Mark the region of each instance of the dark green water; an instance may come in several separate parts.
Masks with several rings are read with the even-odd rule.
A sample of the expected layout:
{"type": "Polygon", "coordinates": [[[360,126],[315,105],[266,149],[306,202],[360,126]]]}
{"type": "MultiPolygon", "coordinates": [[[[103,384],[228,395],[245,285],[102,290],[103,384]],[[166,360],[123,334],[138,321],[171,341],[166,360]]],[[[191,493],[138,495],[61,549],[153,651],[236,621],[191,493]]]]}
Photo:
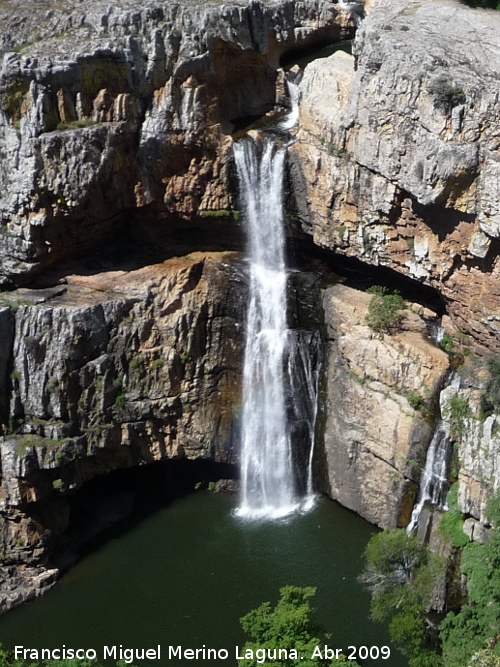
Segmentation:
{"type": "MultiPolygon", "coordinates": [[[[356,580],[362,568],[361,554],[373,530],[367,523],[330,501],[322,500],[312,512],[282,523],[261,524],[243,522],[232,515],[236,501],[234,497],[197,492],[157,511],[118,537],[110,539],[78,564],[43,598],[14,611],[0,619],[0,639],[6,646],[53,647],[65,646],[95,648],[101,658],[103,645],[122,644],[128,647],[162,647],[162,660],[150,663],[164,667],[168,665],[236,665],[234,647],[245,643],[238,618],[265,600],[277,601],[279,587],[287,584],[317,586],[318,592],[314,602],[317,620],[331,633],[330,646],[389,645],[385,628],[368,620],[369,597],[356,580]],[[195,648],[204,645],[229,649],[229,659],[222,661],[169,661],[163,658],[169,645],[195,648]]],[[[406,663],[393,649],[390,660],[361,660],[362,665],[400,667],[406,663]]]]}

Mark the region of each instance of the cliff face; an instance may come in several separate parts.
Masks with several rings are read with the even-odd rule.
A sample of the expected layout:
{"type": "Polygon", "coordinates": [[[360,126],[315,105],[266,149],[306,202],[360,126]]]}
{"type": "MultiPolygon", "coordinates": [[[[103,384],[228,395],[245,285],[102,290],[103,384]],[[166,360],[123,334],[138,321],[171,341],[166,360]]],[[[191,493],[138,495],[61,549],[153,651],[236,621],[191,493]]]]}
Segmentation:
{"type": "Polygon", "coordinates": [[[276,103],[276,70],[281,54],[317,40],[339,40],[353,32],[354,23],[349,13],[328,0],[220,5],[142,3],[141,9],[133,2],[120,3],[120,8],[102,2],[75,8],[70,1],[48,11],[18,3],[17,8],[0,8],[0,23],[8,27],[0,37],[3,59],[0,75],[0,143],[3,149],[0,171],[1,275],[6,282],[26,283],[30,275],[85,248],[104,242],[122,224],[124,212],[149,205],[156,215],[168,214],[169,222],[230,210],[225,133],[233,127],[232,119],[266,113],[276,103]]]}
{"type": "Polygon", "coordinates": [[[425,450],[432,434],[432,428],[423,417],[410,403],[408,397],[417,395],[428,402],[438,389],[448,365],[448,356],[424,337],[425,324],[418,315],[409,312],[406,321],[407,329],[393,336],[373,334],[365,322],[369,295],[342,285],[336,285],[327,289],[323,298],[327,330],[326,385],[326,399],[323,407],[326,488],[329,495],[370,521],[386,528],[407,525],[418,489],[420,469],[425,460],[425,450]]]}
{"type": "Polygon", "coordinates": [[[304,227],[312,232],[316,244],[339,253],[361,258],[366,264],[387,266],[417,281],[435,286],[445,297],[448,310],[458,328],[473,335],[480,344],[498,349],[500,279],[497,253],[500,218],[498,205],[500,124],[498,113],[500,55],[496,47],[500,15],[495,11],[474,12],[454,1],[425,2],[398,0],[388,3],[376,2],[358,30],[351,57],[341,52],[310,64],[301,85],[301,112],[298,141],[294,146],[294,177],[298,211],[304,227]]]}
{"type": "MultiPolygon", "coordinates": [[[[240,233],[228,135],[246,119],[287,103],[280,61],[299,51],[352,37],[357,22],[349,12],[330,0],[285,0],[220,4],[135,2],[75,4],[68,0],[49,8],[13,0],[0,8],[2,67],[0,74],[0,281],[4,289],[0,311],[1,515],[1,530],[7,607],[51,584],[57,572],[44,572],[53,543],[67,530],[70,494],[96,475],[171,457],[234,462],[232,434],[238,411],[246,282],[238,253],[240,233]],[[119,255],[122,235],[149,249],[129,266],[67,265],[66,260],[95,245],[119,255]],[[18,584],[24,574],[31,581],[27,589],[18,584]],[[57,266],[57,277],[46,272],[57,266]]],[[[342,52],[308,64],[301,85],[300,120],[295,142],[289,149],[290,217],[331,260],[340,255],[358,259],[364,273],[381,266],[434,289],[444,297],[451,330],[468,332],[478,350],[498,349],[500,283],[498,258],[500,161],[498,12],[474,12],[450,0],[374,0],[358,30],[352,56],[342,52]]],[[[338,283],[325,289],[322,307],[325,319],[325,375],[317,473],[326,492],[371,521],[385,527],[407,523],[432,429],[407,399],[412,392],[434,396],[448,365],[448,357],[425,339],[425,321],[413,314],[397,336],[376,337],[366,326],[367,295],[338,283]]],[[[486,497],[499,482],[495,417],[481,425],[470,420],[459,451],[460,507],[473,518],[482,519],[486,497]]],[[[318,327],[318,275],[297,277],[289,300],[297,302],[293,326],[318,327]]]]}
{"type": "MultiPolygon", "coordinates": [[[[2,467],[0,493],[3,565],[29,567],[31,576],[44,563],[68,525],[70,497],[85,481],[114,470],[171,458],[205,459],[233,463],[232,436],[239,409],[242,348],[242,326],[245,285],[235,253],[194,254],[133,271],[121,270],[68,276],[66,286],[43,290],[20,290],[9,293],[9,305],[0,311],[6,337],[2,338],[4,405],[10,404],[7,433],[0,444],[2,467]],[[5,367],[10,368],[10,375],[5,378],[5,367]]],[[[32,595],[32,584],[25,594],[32,595]]]]}

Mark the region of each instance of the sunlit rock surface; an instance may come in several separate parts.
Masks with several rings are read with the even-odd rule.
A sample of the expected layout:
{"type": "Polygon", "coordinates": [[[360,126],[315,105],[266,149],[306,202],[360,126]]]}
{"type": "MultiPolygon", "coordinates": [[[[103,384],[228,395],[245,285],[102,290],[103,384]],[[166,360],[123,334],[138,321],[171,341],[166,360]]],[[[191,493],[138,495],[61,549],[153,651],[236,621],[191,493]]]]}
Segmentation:
{"type": "Polygon", "coordinates": [[[498,45],[500,14],[494,11],[476,11],[451,0],[424,1],[398,0],[374,3],[356,35],[352,57],[340,52],[307,66],[301,86],[301,112],[297,144],[292,147],[294,179],[298,211],[303,227],[311,232],[317,245],[359,258],[368,264],[388,266],[416,280],[433,285],[443,293],[456,326],[473,335],[483,345],[498,348],[500,289],[498,242],[500,219],[498,200],[500,172],[499,150],[500,122],[498,113],[500,56],[498,45]]]}
{"type": "Polygon", "coordinates": [[[327,331],[326,374],[326,398],[323,411],[326,489],[331,496],[370,521],[386,528],[406,525],[412,510],[426,448],[432,434],[432,428],[418,411],[414,410],[407,398],[409,393],[417,393],[426,400],[436,391],[448,366],[448,356],[420,333],[425,329],[424,323],[416,314],[412,314],[408,323],[412,329],[391,336],[374,334],[365,322],[369,295],[339,284],[326,289],[324,300],[327,331]]]}

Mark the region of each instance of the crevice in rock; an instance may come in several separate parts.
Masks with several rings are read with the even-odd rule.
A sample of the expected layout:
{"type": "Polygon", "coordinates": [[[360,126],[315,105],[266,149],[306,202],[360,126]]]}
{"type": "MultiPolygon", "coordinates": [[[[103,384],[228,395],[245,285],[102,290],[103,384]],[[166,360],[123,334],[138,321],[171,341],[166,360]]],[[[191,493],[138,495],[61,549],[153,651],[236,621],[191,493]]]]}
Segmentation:
{"type": "Polygon", "coordinates": [[[317,58],[325,58],[340,50],[344,51],[352,55],[352,43],[353,39],[349,38],[341,41],[333,41],[330,39],[322,39],[320,38],[309,44],[299,46],[284,53],[280,59],[280,67],[287,69],[297,64],[302,68],[317,58]]]}
{"type": "Polygon", "coordinates": [[[446,302],[443,296],[437,289],[414,280],[394,270],[387,267],[368,264],[357,258],[339,254],[315,245],[311,239],[306,236],[299,238],[294,234],[292,242],[296,261],[299,263],[311,258],[321,260],[332,274],[342,277],[344,285],[365,291],[372,285],[381,285],[393,289],[397,289],[405,299],[428,307],[440,316],[446,313],[446,302]]]}

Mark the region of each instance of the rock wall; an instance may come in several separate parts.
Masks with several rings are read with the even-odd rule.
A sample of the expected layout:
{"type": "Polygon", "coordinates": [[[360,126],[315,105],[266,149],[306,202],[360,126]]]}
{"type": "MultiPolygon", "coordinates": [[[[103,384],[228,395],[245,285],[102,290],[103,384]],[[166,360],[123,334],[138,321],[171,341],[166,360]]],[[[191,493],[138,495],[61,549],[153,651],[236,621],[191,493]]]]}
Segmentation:
{"type": "Polygon", "coordinates": [[[192,219],[197,215],[229,212],[233,204],[228,179],[225,133],[233,129],[232,119],[268,112],[277,102],[276,83],[279,58],[287,51],[326,39],[337,40],[353,34],[354,22],[349,13],[328,0],[286,0],[270,3],[199,4],[192,2],[165,5],[149,0],[140,7],[128,1],[117,6],[104,2],[76,6],[65,1],[47,12],[25,3],[0,8],[0,54],[3,58],[0,74],[0,144],[2,148],[0,167],[0,277],[6,284],[27,282],[32,274],[88,247],[103,243],[122,225],[124,211],[148,205],[171,224],[176,219],[192,219]]]}
{"type": "MultiPolygon", "coordinates": [[[[240,383],[242,305],[246,289],[236,254],[199,252],[202,246],[226,247],[238,229],[229,136],[243,118],[261,115],[287,101],[278,67],[283,56],[352,36],[357,21],[331,0],[284,0],[222,4],[132,2],[60,3],[46,11],[18,0],[0,8],[0,181],[0,286],[18,289],[3,295],[0,315],[0,414],[2,425],[0,506],[6,607],[51,585],[57,573],[44,570],[50,550],[68,526],[68,494],[96,475],[157,460],[181,457],[233,461],[232,432],[237,415],[240,383]],[[114,239],[133,228],[136,242],[147,232],[163,261],[132,269],[64,271],[64,261],[90,247],[116,248],[114,239]],[[49,277],[34,290],[21,288],[56,264],[65,284],[49,277]],[[174,249],[173,232],[183,228],[183,247],[174,249]],[[7,584],[23,576],[32,583],[25,589],[7,584]]],[[[357,33],[352,56],[341,52],[308,65],[301,84],[300,121],[295,144],[289,148],[290,220],[332,258],[341,254],[361,260],[366,272],[381,266],[436,289],[445,299],[451,330],[469,332],[478,351],[498,349],[500,282],[497,252],[500,233],[498,136],[499,56],[496,46],[500,17],[496,12],[474,12],[452,0],[374,0],[357,33]]],[[[326,366],[318,475],[327,493],[379,526],[405,525],[410,514],[432,428],[407,400],[413,391],[432,398],[448,366],[448,357],[425,339],[423,321],[413,314],[396,337],[375,337],[365,324],[367,295],[337,283],[325,290],[326,366]]],[[[486,497],[498,484],[495,416],[481,425],[470,420],[460,447],[460,501],[463,512],[482,521],[486,497]]],[[[314,299],[302,306],[304,319],[317,322],[314,299]]]]}
{"type": "Polygon", "coordinates": [[[337,283],[325,290],[324,301],[327,336],[324,401],[322,408],[323,434],[325,456],[324,483],[329,495],[373,523],[386,528],[406,525],[409,520],[418,489],[421,468],[425,460],[425,451],[432,435],[432,425],[409,403],[408,396],[419,394],[429,407],[448,367],[448,356],[424,337],[425,323],[418,315],[411,313],[405,322],[408,329],[393,336],[374,334],[365,322],[370,295],[337,283]]]}
{"type": "Polygon", "coordinates": [[[312,234],[316,245],[363,260],[366,264],[389,267],[420,282],[435,286],[446,298],[448,310],[457,327],[471,334],[481,345],[498,350],[498,315],[500,287],[498,253],[499,218],[498,197],[499,178],[498,139],[500,131],[498,112],[500,55],[495,46],[500,25],[500,14],[494,11],[475,11],[452,0],[425,1],[397,0],[389,3],[376,1],[357,32],[352,57],[340,52],[307,66],[301,86],[301,110],[298,139],[293,148],[292,174],[297,195],[296,208],[304,229],[312,234]]]}
{"type": "MultiPolygon", "coordinates": [[[[24,589],[15,577],[0,603],[0,609],[18,601],[14,594],[29,596],[44,587],[37,580],[68,524],[70,496],[86,481],[116,469],[181,457],[234,463],[233,434],[239,411],[244,297],[246,287],[236,253],[196,253],[135,270],[121,270],[68,276],[66,285],[44,290],[18,290],[8,294],[9,305],[0,311],[0,321],[7,334],[2,349],[6,354],[0,369],[9,374],[3,386],[6,421],[0,444],[1,470],[0,501],[3,573],[20,575],[27,568],[30,584],[24,589]]],[[[43,579],[43,585],[53,583],[53,576],[43,579]]]]}

